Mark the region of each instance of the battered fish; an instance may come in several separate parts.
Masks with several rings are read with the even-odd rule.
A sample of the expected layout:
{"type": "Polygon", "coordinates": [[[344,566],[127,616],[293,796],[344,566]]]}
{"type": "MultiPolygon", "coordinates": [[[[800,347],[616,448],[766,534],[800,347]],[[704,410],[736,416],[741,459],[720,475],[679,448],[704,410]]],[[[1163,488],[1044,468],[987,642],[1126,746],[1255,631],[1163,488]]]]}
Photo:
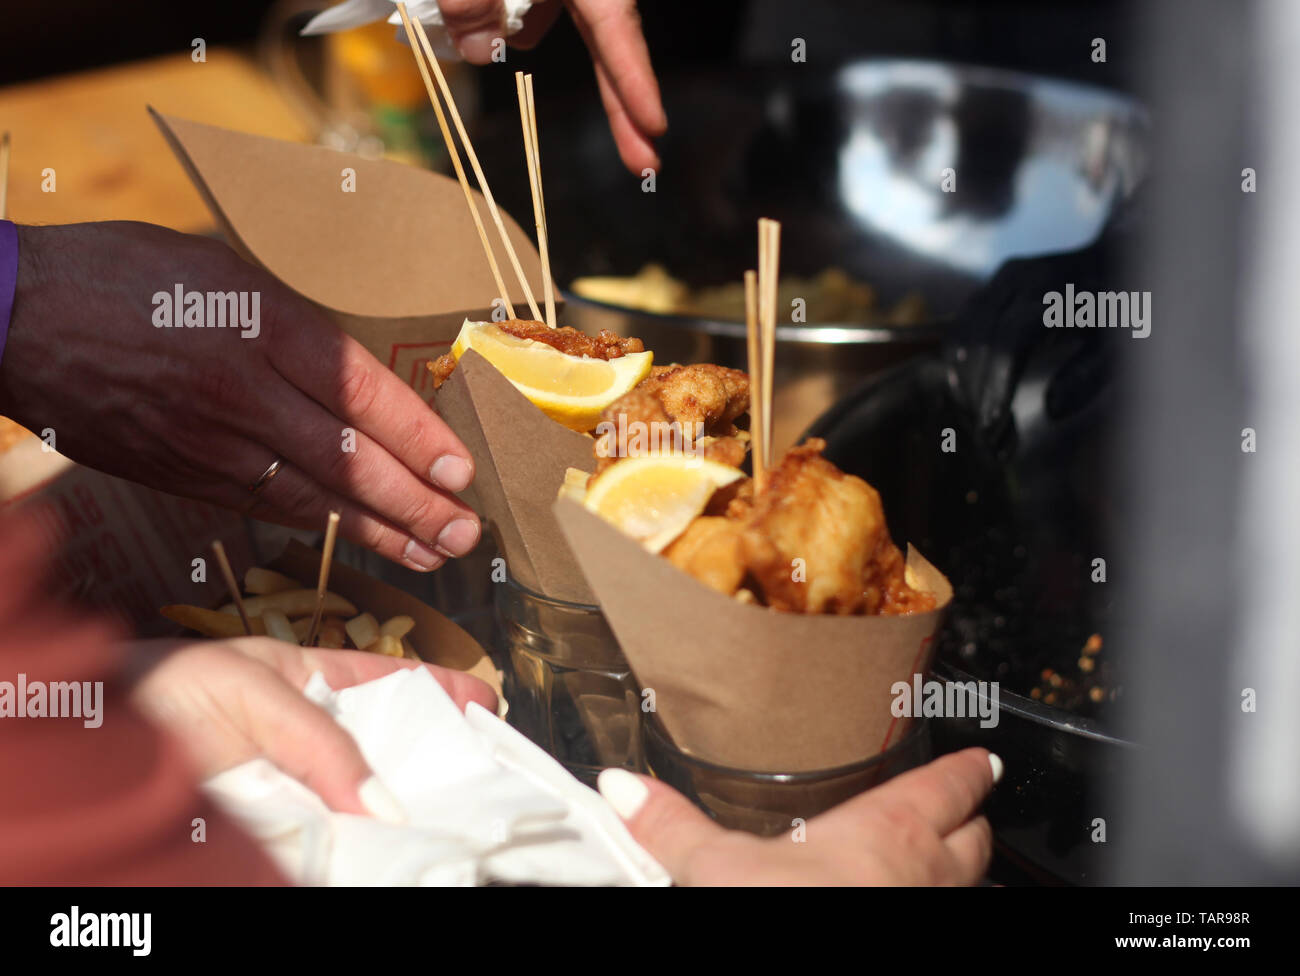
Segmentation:
{"type": "MultiPolygon", "coordinates": [[[[645,430],[654,430],[657,423],[661,432],[677,424],[678,450],[697,450],[706,458],[739,468],[744,462],[747,446],[734,423],[748,409],[749,395],[748,376],[745,372],[711,364],[654,367],[650,376],[604,410],[600,419],[623,431],[633,431],[638,424],[645,430]]],[[[599,472],[623,455],[612,431],[599,437],[595,450],[599,472]]]]}
{"type": "Polygon", "coordinates": [[[729,596],[735,594],[740,587],[746,571],[742,539],[743,527],[741,523],[724,517],[701,516],[693,521],[686,531],[663,551],[663,555],[677,567],[712,588],[729,596]]]}
{"type": "Polygon", "coordinates": [[[670,419],[686,424],[703,423],[705,434],[723,436],[735,434],[734,421],[749,410],[749,378],[744,371],[705,363],[687,366],[673,365],[653,368],[651,374],[637,386],[636,391],[647,393],[659,400],[670,419]]]}
{"type": "Polygon", "coordinates": [[[867,614],[911,613],[934,608],[934,596],[911,589],[904,578],[904,558],[889,536],[878,491],[863,480],[844,473],[821,456],[825,441],[814,439],[790,450],[771,473],[766,491],[755,499],[742,536],[747,572],[764,603],[778,609],[804,613],[867,614]]]}

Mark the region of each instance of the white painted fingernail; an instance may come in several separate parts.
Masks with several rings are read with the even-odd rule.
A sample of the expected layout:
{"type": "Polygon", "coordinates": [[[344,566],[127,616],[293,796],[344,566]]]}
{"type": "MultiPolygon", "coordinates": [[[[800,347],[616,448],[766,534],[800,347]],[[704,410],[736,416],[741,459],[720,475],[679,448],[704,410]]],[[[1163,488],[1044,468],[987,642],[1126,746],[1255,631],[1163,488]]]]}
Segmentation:
{"type": "Polygon", "coordinates": [[[377,819],[394,824],[403,824],[407,822],[407,817],[398,800],[373,774],[359,789],[359,796],[363,806],[377,819]]]}
{"type": "Polygon", "coordinates": [[[1002,760],[996,753],[989,752],[989,762],[991,767],[993,783],[996,785],[1002,778],[1004,770],[1004,765],[1002,760]]]}
{"type": "Polygon", "coordinates": [[[634,817],[644,804],[649,794],[648,788],[641,779],[624,769],[618,768],[607,768],[600,773],[597,780],[597,786],[600,793],[622,819],[628,820],[634,817]]]}

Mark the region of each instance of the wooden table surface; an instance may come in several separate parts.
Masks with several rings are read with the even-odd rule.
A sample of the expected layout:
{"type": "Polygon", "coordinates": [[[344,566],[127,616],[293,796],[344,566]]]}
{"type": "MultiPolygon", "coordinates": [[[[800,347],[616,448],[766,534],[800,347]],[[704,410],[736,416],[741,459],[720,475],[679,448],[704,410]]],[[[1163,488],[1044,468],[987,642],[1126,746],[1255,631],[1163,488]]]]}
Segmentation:
{"type": "Polygon", "coordinates": [[[146,106],[203,122],[265,136],[302,141],[310,137],[306,121],[297,115],[254,61],[233,50],[209,48],[205,63],[195,63],[186,53],[94,71],[51,78],[0,89],[0,130],[10,131],[12,143],[7,216],[15,221],[44,224],[96,220],[125,219],[148,221],[184,231],[201,232],[213,227],[209,213],[147,112],[146,106]],[[42,192],[42,172],[49,167],[55,171],[55,192],[42,192]]]}

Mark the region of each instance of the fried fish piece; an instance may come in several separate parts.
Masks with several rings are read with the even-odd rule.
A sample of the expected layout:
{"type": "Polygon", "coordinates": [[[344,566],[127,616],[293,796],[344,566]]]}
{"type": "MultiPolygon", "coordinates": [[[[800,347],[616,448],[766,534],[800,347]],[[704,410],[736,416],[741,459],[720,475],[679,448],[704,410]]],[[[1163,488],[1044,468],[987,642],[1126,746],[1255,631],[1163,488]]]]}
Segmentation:
{"type": "Polygon", "coordinates": [[[499,327],[505,332],[518,338],[540,341],[568,355],[606,360],[618,359],[628,354],[644,352],[644,343],[638,338],[624,338],[609,330],[603,329],[594,337],[570,327],[548,328],[545,323],[535,320],[511,319],[499,323],[499,327]]]}
{"type": "Polygon", "coordinates": [[[742,467],[747,455],[748,442],[746,438],[735,436],[730,437],[702,437],[694,445],[698,454],[705,459],[738,468],[742,467]]]}
{"type": "Polygon", "coordinates": [[[747,452],[747,435],[737,436],[733,426],[731,435],[699,435],[699,429],[691,422],[684,423],[672,415],[655,391],[644,389],[644,382],[603,410],[594,449],[598,473],[625,456],[643,451],[671,451],[697,454],[703,458],[739,468],[743,465],[747,452]]]}
{"type": "Polygon", "coordinates": [[[738,591],[746,573],[742,539],[743,525],[735,520],[714,516],[701,516],[693,521],[683,534],[662,552],[674,565],[713,589],[730,596],[738,591]]]}
{"type": "Polygon", "coordinates": [[[907,613],[934,607],[933,596],[912,590],[904,579],[904,560],[888,533],[879,493],[863,480],[842,472],[822,456],[824,441],[813,439],[790,450],[770,474],[767,489],[755,499],[742,535],[746,569],[766,605],[793,612],[848,614],[907,613]]]}
{"type": "MultiPolygon", "coordinates": [[[[642,391],[639,385],[602,410],[593,450],[598,474],[629,453],[630,445],[621,441],[620,435],[629,440],[627,432],[639,429],[647,432],[655,430],[657,424],[659,433],[671,435],[672,421],[659,400],[649,392],[642,391]]],[[[684,445],[684,435],[679,426],[677,436],[684,445]]]]}
{"type": "Polygon", "coordinates": [[[652,395],[660,402],[669,418],[684,424],[703,424],[703,434],[721,436],[735,434],[734,421],[749,409],[749,378],[745,371],[704,363],[686,366],[674,365],[653,368],[650,376],[641,382],[635,390],[652,395]]]}
{"type": "Polygon", "coordinates": [[[441,385],[449,378],[454,371],[457,363],[456,359],[452,354],[448,353],[429,363],[427,367],[432,375],[435,390],[440,389],[441,385]]]}

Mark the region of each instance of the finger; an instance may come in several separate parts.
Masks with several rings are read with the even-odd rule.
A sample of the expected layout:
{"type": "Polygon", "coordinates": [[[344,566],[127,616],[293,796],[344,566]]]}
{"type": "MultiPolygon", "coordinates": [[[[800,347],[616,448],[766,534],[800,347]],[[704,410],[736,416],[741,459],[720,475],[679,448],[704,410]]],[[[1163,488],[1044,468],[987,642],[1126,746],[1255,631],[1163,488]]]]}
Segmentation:
{"type": "Polygon", "coordinates": [[[605,69],[613,89],[635,127],[648,136],[660,136],[667,130],[667,119],[634,0],[567,0],[567,5],[595,63],[605,69]]]}
{"type": "Polygon", "coordinates": [[[374,777],[354,739],[325,711],[307,699],[269,667],[250,661],[249,667],[255,666],[265,672],[265,681],[254,675],[240,675],[236,684],[243,709],[245,735],[258,751],[278,768],[313,791],[333,810],[349,813],[382,815],[386,819],[395,819],[389,806],[391,795],[369,806],[363,801],[362,789],[382,795],[388,793],[380,786],[367,786],[374,777]]]}
{"type": "Polygon", "coordinates": [[[373,512],[445,557],[460,557],[473,550],[481,537],[481,527],[472,509],[454,497],[437,490],[419,478],[361,429],[342,427],[340,418],[291,388],[269,389],[262,398],[270,428],[266,433],[268,445],[279,450],[280,455],[324,487],[373,512]]]}
{"type": "Polygon", "coordinates": [[[502,0],[441,0],[439,6],[449,35],[463,57],[472,64],[487,64],[491,62],[493,42],[504,35],[504,8],[502,0]]]}
{"type": "Polygon", "coordinates": [[[657,170],[660,166],[660,158],[651,139],[638,129],[629,117],[613,88],[603,67],[597,63],[595,70],[600,97],[608,117],[611,131],[622,162],[629,171],[640,176],[648,168],[657,170]]]}
{"type": "Polygon", "coordinates": [[[473,479],[473,462],[466,448],[423,399],[347,334],[327,322],[314,329],[300,328],[296,322],[281,326],[271,321],[270,364],[297,389],[342,422],[338,427],[351,426],[375,441],[416,476],[453,493],[465,489],[473,479]]]}
{"type": "Polygon", "coordinates": [[[938,759],[901,775],[851,801],[853,805],[860,803],[895,803],[910,807],[942,837],[955,830],[975,814],[994,785],[994,767],[987,749],[971,748],[938,759]]]}
{"type": "Polygon", "coordinates": [[[522,29],[508,38],[510,46],[522,50],[531,50],[551,28],[561,12],[561,3],[557,0],[548,0],[548,2],[537,4],[525,14],[522,29]]]}
{"type": "MultiPolygon", "coordinates": [[[[319,529],[324,525],[330,511],[340,511],[340,532],[348,539],[408,568],[421,572],[433,571],[443,565],[447,557],[376,514],[326,489],[292,464],[284,464],[275,476],[254,496],[245,482],[213,482],[199,497],[250,517],[296,528],[319,529]]],[[[275,456],[265,447],[233,438],[231,446],[222,447],[224,440],[220,435],[212,435],[214,455],[224,457],[254,457],[259,460],[247,467],[248,471],[263,472],[275,456]]],[[[258,475],[248,475],[250,484],[258,475]]]]}
{"type": "Polygon", "coordinates": [[[983,878],[993,853],[993,833],[988,819],[981,816],[968,821],[944,838],[944,842],[959,867],[960,876],[954,883],[971,884],[983,878]]]}
{"type": "Polygon", "coordinates": [[[472,675],[435,665],[353,650],[335,650],[296,647],[280,641],[262,638],[241,638],[228,643],[238,651],[272,667],[296,688],[303,689],[313,673],[320,672],[330,687],[336,690],[369,682],[401,670],[420,668],[428,670],[463,712],[471,701],[496,713],[498,697],[489,685],[472,675]]]}
{"type": "Polygon", "coordinates": [[[598,790],[624,821],[634,839],[664,867],[676,882],[690,884],[692,857],[703,845],[727,833],[691,804],[686,798],[666,784],[649,777],[636,775],[618,767],[601,771],[597,781],[598,790]]]}

